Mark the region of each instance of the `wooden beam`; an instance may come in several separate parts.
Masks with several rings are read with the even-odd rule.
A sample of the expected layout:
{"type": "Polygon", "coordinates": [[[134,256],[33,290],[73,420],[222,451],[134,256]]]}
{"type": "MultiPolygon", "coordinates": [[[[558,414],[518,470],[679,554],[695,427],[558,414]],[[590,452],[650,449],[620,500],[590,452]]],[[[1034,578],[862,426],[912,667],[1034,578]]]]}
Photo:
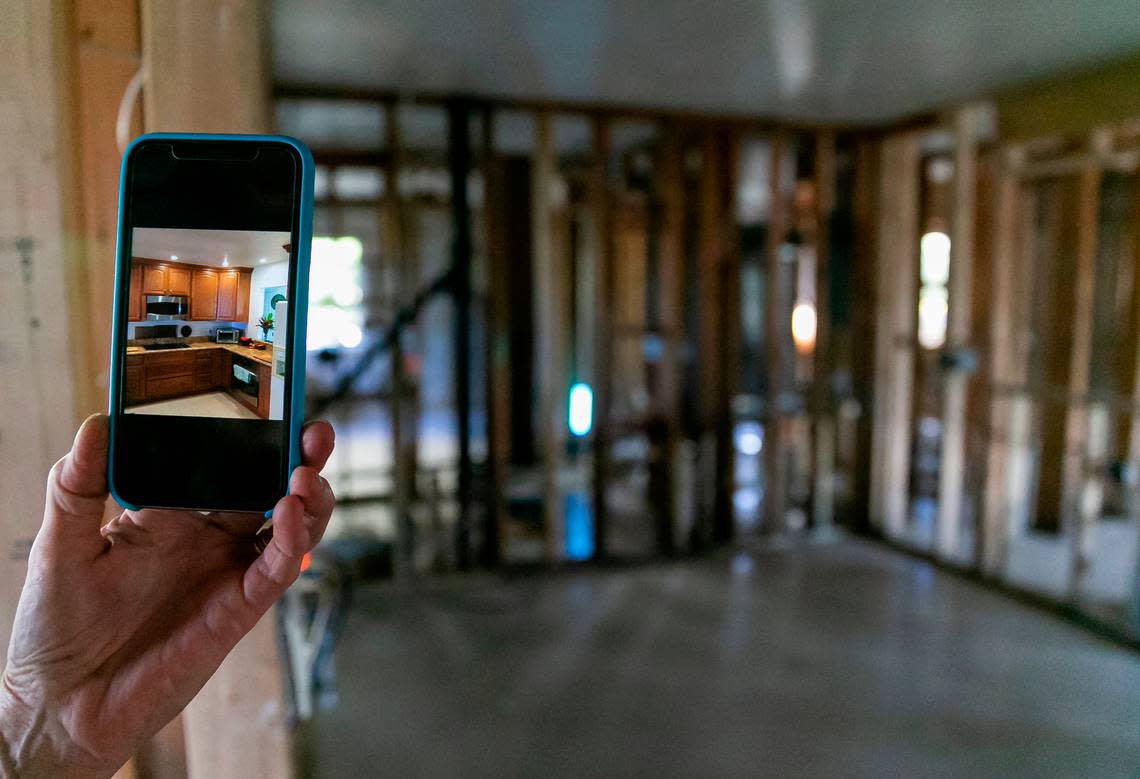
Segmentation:
{"type": "Polygon", "coordinates": [[[716,492],[714,498],[712,532],[713,541],[721,545],[733,539],[735,527],[733,495],[735,486],[735,461],[733,441],[732,399],[735,395],[739,373],[741,329],[740,322],[740,241],[736,218],[736,197],[740,150],[740,134],[732,128],[726,128],[719,133],[720,152],[718,161],[720,168],[718,179],[719,236],[719,254],[716,272],[719,315],[717,319],[718,335],[717,370],[719,374],[714,422],[715,446],[716,492]]]}
{"type": "MultiPolygon", "coordinates": [[[[954,178],[948,315],[946,350],[951,355],[959,354],[972,347],[972,301],[977,180],[977,149],[980,113],[980,107],[968,106],[959,109],[955,116],[954,178]]],[[[969,374],[959,366],[944,372],[941,453],[939,471],[938,511],[936,526],[935,553],[944,559],[955,560],[960,551],[962,513],[964,504],[967,418],[966,409],[969,374]]]]}
{"type": "Polygon", "coordinates": [[[531,167],[531,199],[532,254],[537,292],[535,298],[536,346],[538,350],[539,412],[538,436],[540,440],[542,497],[547,560],[553,563],[561,557],[563,533],[563,499],[558,482],[564,460],[566,421],[565,408],[567,363],[566,352],[568,321],[565,300],[568,280],[562,253],[556,251],[551,202],[556,183],[557,167],[552,139],[551,118],[545,111],[535,114],[535,146],[531,167]]]}
{"type": "Polygon", "coordinates": [[[790,304],[783,291],[786,271],[781,254],[789,227],[788,200],[782,178],[783,162],[789,141],[786,133],[778,132],[770,138],[769,196],[766,257],[767,267],[765,286],[765,330],[767,374],[766,420],[763,453],[765,474],[764,513],[763,529],[770,533],[785,530],[788,481],[788,433],[779,407],[787,390],[790,371],[790,304]]]}
{"type": "MultiPolygon", "coordinates": [[[[1102,173],[1098,167],[1090,165],[1078,175],[1078,192],[1076,232],[1076,266],[1074,270],[1074,303],[1072,313],[1072,342],[1068,392],[1071,399],[1065,423],[1065,458],[1063,476],[1063,529],[1069,536],[1072,550],[1069,598],[1076,600],[1085,574],[1091,562],[1093,533],[1098,512],[1087,510],[1082,501],[1086,479],[1086,460],[1089,445],[1098,446],[1090,434],[1088,401],[1093,342],[1094,299],[1102,173]]],[[[1111,144],[1111,135],[1105,131],[1097,131],[1090,138],[1090,147],[1095,153],[1111,144]]]]}
{"type": "Polygon", "coordinates": [[[459,568],[465,568],[471,563],[470,529],[473,489],[473,466],[471,456],[471,298],[472,294],[471,279],[472,256],[471,215],[467,187],[471,166],[470,134],[469,129],[470,106],[466,102],[456,101],[448,105],[448,144],[450,179],[452,233],[451,258],[453,299],[455,305],[453,339],[455,375],[455,401],[457,409],[458,461],[458,506],[456,552],[459,568]]]}
{"type": "MultiPolygon", "coordinates": [[[[264,34],[267,28],[263,4],[255,0],[208,0],[190,5],[176,0],[140,0],[142,49],[147,72],[143,93],[146,131],[219,132],[264,132],[270,129],[269,87],[264,34]]],[[[276,612],[268,614],[238,645],[185,711],[187,761],[191,777],[224,779],[263,775],[287,777],[293,775],[291,734],[286,723],[285,693],[275,630],[276,612]]]]}
{"type": "Polygon", "coordinates": [[[197,132],[251,132],[253,127],[265,131],[273,126],[267,33],[269,26],[266,4],[254,0],[203,0],[189,4],[178,0],[140,0],[142,19],[142,49],[147,73],[143,91],[147,131],[187,132],[191,126],[197,132]]]}
{"type": "Polygon", "coordinates": [[[660,209],[657,240],[658,313],[662,346],[661,360],[654,390],[663,426],[660,493],[651,497],[658,515],[658,551],[667,555],[675,553],[680,518],[677,480],[681,435],[682,361],[684,322],[684,198],[682,144],[678,125],[671,123],[664,126],[655,161],[655,193],[660,209]]]}
{"type": "Polygon", "coordinates": [[[494,143],[494,111],[485,108],[482,117],[482,151],[481,158],[484,186],[483,209],[484,213],[487,280],[487,314],[485,346],[487,422],[487,479],[485,500],[487,513],[483,562],[490,567],[505,558],[507,538],[505,487],[510,460],[511,422],[511,383],[510,324],[511,310],[509,290],[510,267],[507,258],[504,227],[506,209],[502,162],[496,155],[494,143]]]}
{"type": "Polygon", "coordinates": [[[77,386],[88,379],[78,375],[71,357],[84,347],[84,322],[74,321],[66,302],[85,292],[79,235],[82,216],[76,182],[79,177],[75,151],[72,67],[73,42],[69,4],[56,0],[4,0],[0,40],[0,91],[5,105],[0,132],[0,493],[5,503],[0,543],[5,551],[0,569],[0,645],[6,652],[16,606],[27,571],[26,558],[44,514],[44,482],[53,462],[68,451],[77,423],[77,386]]]}
{"type": "Polygon", "coordinates": [[[880,194],[877,315],[876,323],[873,452],[878,464],[872,475],[872,518],[890,538],[904,538],[909,518],[909,488],[914,366],[920,159],[917,133],[890,134],[883,142],[880,194]]]}
{"type": "Polygon", "coordinates": [[[813,177],[815,199],[814,238],[816,261],[815,286],[817,321],[816,340],[813,361],[811,397],[811,415],[814,437],[814,451],[811,523],[813,527],[823,527],[833,523],[834,497],[833,491],[836,445],[836,423],[831,394],[832,376],[835,368],[836,348],[832,335],[831,267],[830,223],[836,206],[836,138],[833,131],[816,132],[813,177]]]}
{"type": "Polygon", "coordinates": [[[396,99],[422,105],[443,105],[461,96],[475,106],[503,110],[581,115],[591,119],[669,121],[695,126],[705,125],[732,126],[743,132],[770,132],[776,130],[814,132],[824,130],[854,130],[919,129],[937,126],[937,113],[927,112],[888,122],[821,122],[799,121],[737,113],[699,111],[663,106],[621,104],[601,101],[562,100],[524,96],[509,96],[486,93],[469,93],[461,95],[449,91],[378,89],[296,83],[277,82],[273,86],[273,97],[278,99],[362,102],[385,102],[396,99]]]}
{"type": "Polygon", "coordinates": [[[613,220],[608,168],[611,146],[611,126],[607,117],[599,116],[593,120],[593,160],[590,176],[591,223],[593,235],[591,241],[594,251],[595,315],[593,367],[594,415],[593,442],[593,480],[594,560],[601,560],[607,556],[608,505],[607,496],[610,463],[611,421],[613,324],[612,317],[613,277],[613,220]]]}
{"type": "Polygon", "coordinates": [[[851,367],[855,396],[860,409],[855,431],[854,474],[851,525],[855,530],[866,531],[871,528],[870,515],[873,470],[877,462],[872,446],[875,368],[875,326],[877,307],[877,250],[879,157],[881,145],[871,137],[861,136],[855,142],[854,177],[852,199],[854,226],[854,260],[851,279],[851,367]]]}
{"type": "Polygon", "coordinates": [[[1015,514],[1010,476],[1016,472],[1015,449],[1020,445],[1027,404],[1008,390],[1010,386],[1024,381],[1024,371],[1019,369],[1018,285],[1019,259],[1018,229],[1020,192],[1019,173],[1024,161],[1024,149],[1014,144],[1003,149],[997,179],[995,199],[996,203],[992,243],[994,289],[992,297],[988,376],[991,387],[990,434],[987,453],[983,511],[980,534],[976,548],[978,566],[986,575],[999,576],[1004,570],[1011,530],[1011,522],[1015,514]]]}

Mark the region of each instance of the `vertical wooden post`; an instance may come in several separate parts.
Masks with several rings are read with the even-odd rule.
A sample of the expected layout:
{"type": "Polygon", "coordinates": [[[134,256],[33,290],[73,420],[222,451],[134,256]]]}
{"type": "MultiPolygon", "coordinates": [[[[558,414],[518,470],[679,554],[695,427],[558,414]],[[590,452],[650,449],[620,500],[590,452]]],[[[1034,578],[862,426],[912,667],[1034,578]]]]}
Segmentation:
{"type": "Polygon", "coordinates": [[[766,418],[763,453],[765,473],[764,528],[768,533],[784,530],[787,511],[788,463],[787,436],[780,407],[787,389],[787,378],[791,368],[787,359],[790,334],[790,321],[785,315],[789,308],[782,290],[784,273],[782,251],[785,241],[789,219],[782,175],[784,158],[788,141],[785,133],[779,132],[772,137],[769,170],[769,215],[767,235],[767,271],[765,285],[765,335],[767,358],[767,378],[766,418]]]}
{"type": "MultiPolygon", "coordinates": [[[[1093,336],[1094,298],[1102,172],[1096,163],[1090,162],[1078,175],[1078,193],[1076,239],[1075,298],[1074,304],[1071,360],[1069,378],[1069,408],[1066,416],[1065,455],[1063,478],[1063,529],[1069,536],[1072,550],[1069,589],[1070,599],[1076,600],[1093,551],[1094,532],[1099,506],[1084,506],[1081,499],[1086,479],[1087,456],[1092,439],[1089,422],[1090,411],[1089,396],[1093,336]]],[[[1107,152],[1113,139],[1109,131],[1097,131],[1090,137],[1090,153],[1107,152]]]]}
{"type": "MultiPolygon", "coordinates": [[[[403,343],[402,333],[391,353],[390,409],[391,419],[393,512],[397,536],[397,576],[402,580],[414,574],[414,523],[411,508],[416,472],[415,456],[408,444],[409,437],[403,343]]],[[[385,193],[381,216],[396,281],[395,300],[398,308],[406,303],[414,292],[415,280],[409,261],[407,219],[399,184],[402,155],[402,144],[398,104],[393,100],[384,105],[386,158],[385,163],[385,193]]]]}
{"type": "MultiPolygon", "coordinates": [[[[949,287],[949,308],[946,342],[947,351],[952,354],[969,348],[971,344],[973,270],[977,182],[977,137],[980,108],[974,106],[959,108],[955,115],[954,192],[951,238],[951,260],[949,287]]],[[[969,375],[959,367],[946,372],[944,381],[938,512],[936,528],[936,553],[944,559],[955,559],[960,552],[961,522],[964,501],[967,421],[966,406],[969,375]]]]}
{"type": "MultiPolygon", "coordinates": [[[[145,123],[147,131],[260,132],[270,130],[269,72],[263,36],[267,27],[263,4],[254,0],[206,0],[191,7],[179,0],[141,0],[142,48],[147,77],[143,90],[145,123]]],[[[268,615],[245,637],[184,713],[188,767],[191,777],[243,777],[254,775],[292,776],[290,733],[285,721],[284,692],[275,631],[275,614],[268,615]]]]}
{"type": "Polygon", "coordinates": [[[591,192],[593,243],[595,256],[595,321],[593,367],[594,378],[593,481],[594,559],[601,560],[607,556],[607,493],[610,453],[610,409],[613,383],[612,370],[613,223],[608,168],[611,146],[611,127],[608,117],[596,116],[593,125],[593,158],[591,168],[591,192]]]}
{"type": "Polygon", "coordinates": [[[0,80],[5,106],[0,123],[0,299],[0,481],[5,520],[0,537],[5,559],[0,568],[0,646],[5,652],[18,598],[27,571],[26,557],[43,515],[45,479],[53,462],[68,451],[77,423],[77,384],[85,380],[75,373],[71,356],[83,346],[73,341],[85,330],[61,304],[84,291],[81,250],[76,240],[81,226],[78,193],[72,185],[78,178],[71,111],[74,87],[71,77],[71,7],[61,1],[9,0],[3,3],[5,24],[0,27],[0,80]]]}
{"type": "Polygon", "coordinates": [[[511,415],[509,270],[504,245],[503,219],[505,198],[502,166],[495,153],[494,138],[494,114],[488,106],[483,112],[482,141],[482,164],[484,183],[484,205],[485,241],[487,261],[486,387],[488,451],[487,455],[486,512],[483,563],[489,567],[503,560],[507,540],[506,511],[503,486],[508,473],[511,415]]]}
{"type": "Polygon", "coordinates": [[[726,543],[732,539],[735,527],[733,497],[735,485],[735,463],[732,426],[733,420],[731,401],[736,389],[739,373],[740,339],[740,241],[736,221],[737,172],[739,167],[740,135],[734,129],[718,133],[719,157],[719,253],[716,271],[719,315],[717,321],[719,353],[717,365],[718,379],[714,426],[716,438],[716,493],[714,497],[712,535],[715,543],[726,543]]]}
{"type": "Polygon", "coordinates": [[[564,303],[567,280],[562,264],[563,253],[555,251],[550,197],[554,189],[557,165],[551,134],[551,119],[548,111],[535,114],[536,141],[531,170],[531,199],[532,252],[537,290],[534,313],[537,329],[539,388],[539,430],[542,477],[542,491],[547,560],[554,562],[559,558],[563,531],[563,501],[558,482],[563,463],[565,446],[566,345],[568,325],[564,303]]]}
{"type": "Polygon", "coordinates": [[[1010,391],[1012,383],[1025,379],[1017,369],[1019,349],[1017,279],[1019,260],[1018,232],[1020,189],[1020,169],[1024,162],[1024,148],[1011,146],[1003,151],[997,178],[993,247],[994,268],[992,274],[994,280],[988,373],[991,386],[990,437],[988,446],[982,523],[976,550],[979,568],[988,575],[999,576],[1004,568],[1009,540],[1012,505],[1009,478],[1021,425],[1014,423],[1025,415],[1017,411],[1017,400],[1010,391]]]}
{"type": "Polygon", "coordinates": [[[872,495],[872,518],[877,519],[888,537],[902,537],[906,530],[909,514],[908,506],[914,361],[919,194],[919,159],[918,136],[912,132],[889,135],[883,142],[880,199],[878,310],[876,329],[876,367],[873,451],[879,465],[873,474],[872,495]]]}
{"type": "Polygon", "coordinates": [[[854,529],[866,531],[871,528],[870,514],[873,474],[878,462],[872,447],[874,421],[874,390],[876,358],[874,348],[875,316],[877,309],[877,223],[878,169],[881,144],[869,137],[861,137],[856,141],[853,202],[855,245],[851,300],[852,322],[851,365],[854,388],[860,411],[856,427],[855,446],[852,525],[854,529]]]}
{"type": "Polygon", "coordinates": [[[834,131],[816,132],[814,181],[815,199],[816,301],[817,323],[811,404],[814,439],[814,456],[811,524],[817,528],[831,524],[834,512],[833,486],[835,462],[835,419],[832,405],[831,382],[835,364],[835,346],[832,336],[832,317],[830,253],[830,225],[836,198],[836,140],[834,131]]]}
{"type": "Polygon", "coordinates": [[[472,496],[471,425],[471,368],[470,363],[471,303],[471,279],[472,249],[470,227],[470,212],[467,187],[471,166],[469,127],[469,105],[457,99],[448,105],[448,157],[450,181],[452,228],[452,284],[454,304],[454,354],[458,439],[458,509],[456,547],[457,561],[460,568],[467,568],[471,562],[470,528],[472,496]]]}
{"type": "Polygon", "coordinates": [[[677,488],[679,461],[682,375],[681,368],[684,328],[684,204],[682,147],[679,129],[674,123],[664,127],[655,165],[655,187],[660,209],[659,234],[657,240],[660,327],[663,347],[656,391],[663,423],[665,427],[661,467],[665,477],[661,495],[656,496],[655,505],[659,512],[658,550],[665,555],[675,552],[678,523],[678,503],[677,488]]]}

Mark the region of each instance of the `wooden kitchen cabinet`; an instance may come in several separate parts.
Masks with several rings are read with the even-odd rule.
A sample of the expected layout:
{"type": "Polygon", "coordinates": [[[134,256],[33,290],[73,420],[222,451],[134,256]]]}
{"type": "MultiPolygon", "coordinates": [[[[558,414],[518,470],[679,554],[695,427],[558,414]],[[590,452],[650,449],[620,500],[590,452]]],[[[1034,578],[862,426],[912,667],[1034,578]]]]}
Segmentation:
{"type": "Polygon", "coordinates": [[[166,266],[148,264],[142,264],[142,291],[143,295],[163,295],[168,293],[166,266]]]}
{"type": "Polygon", "coordinates": [[[168,294],[175,295],[189,296],[191,293],[191,280],[192,274],[189,268],[175,267],[171,266],[166,269],[166,279],[168,294]]]}
{"type": "Polygon", "coordinates": [[[271,374],[270,366],[259,363],[258,372],[259,387],[257,409],[258,416],[263,419],[268,419],[270,412],[271,374]]]}
{"type": "Polygon", "coordinates": [[[243,270],[239,272],[236,311],[232,321],[239,322],[246,322],[249,317],[249,310],[251,286],[251,271],[243,270]]]}
{"type": "Polygon", "coordinates": [[[225,321],[234,321],[236,316],[239,284],[239,272],[235,270],[224,271],[219,274],[216,311],[216,318],[225,321]]]}
{"type": "Polygon", "coordinates": [[[217,314],[218,302],[218,273],[212,270],[202,269],[196,269],[192,272],[190,302],[192,320],[215,320],[219,318],[217,314]]]}
{"type": "Polygon", "coordinates": [[[144,313],[142,289],[142,267],[136,264],[132,263],[130,274],[129,289],[127,303],[127,315],[128,321],[140,321],[144,319],[144,313]]]}
{"type": "Polygon", "coordinates": [[[145,391],[145,366],[142,359],[133,360],[128,357],[124,377],[124,404],[132,405],[144,402],[146,398],[145,391]]]}
{"type": "Polygon", "coordinates": [[[218,386],[219,373],[218,368],[218,361],[220,354],[220,350],[213,349],[194,354],[194,392],[200,392],[210,390],[218,386]]]}

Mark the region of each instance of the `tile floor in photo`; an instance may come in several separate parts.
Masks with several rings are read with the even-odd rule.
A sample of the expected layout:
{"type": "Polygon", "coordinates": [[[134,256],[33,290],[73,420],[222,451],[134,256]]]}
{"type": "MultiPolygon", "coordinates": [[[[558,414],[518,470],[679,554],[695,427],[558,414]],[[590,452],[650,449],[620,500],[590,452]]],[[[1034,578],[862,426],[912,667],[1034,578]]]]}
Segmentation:
{"type": "Polygon", "coordinates": [[[203,394],[135,406],[128,409],[126,413],[178,416],[209,417],[231,419],[259,419],[258,415],[225,392],[213,392],[203,394]]]}

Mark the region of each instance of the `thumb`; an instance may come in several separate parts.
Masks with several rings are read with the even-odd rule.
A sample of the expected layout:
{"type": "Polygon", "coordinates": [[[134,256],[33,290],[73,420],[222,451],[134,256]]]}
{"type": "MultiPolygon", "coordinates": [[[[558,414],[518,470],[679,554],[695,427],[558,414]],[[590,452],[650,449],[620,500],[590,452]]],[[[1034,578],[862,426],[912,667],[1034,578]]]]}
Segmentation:
{"type": "Polygon", "coordinates": [[[48,477],[44,523],[42,532],[48,541],[63,542],[62,548],[98,552],[106,545],[99,532],[102,522],[107,495],[106,479],[108,438],[108,418],[104,415],[93,415],[84,421],[77,434],[70,452],[53,466],[48,477]]]}

